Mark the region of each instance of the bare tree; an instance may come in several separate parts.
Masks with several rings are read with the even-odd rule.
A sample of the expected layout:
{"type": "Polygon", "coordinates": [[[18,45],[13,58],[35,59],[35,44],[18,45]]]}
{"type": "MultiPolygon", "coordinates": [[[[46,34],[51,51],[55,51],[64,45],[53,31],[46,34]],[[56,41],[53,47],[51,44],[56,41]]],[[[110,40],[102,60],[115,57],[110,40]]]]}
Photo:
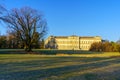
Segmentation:
{"type": "Polygon", "coordinates": [[[7,11],[5,7],[2,5],[0,5],[0,14],[2,14],[7,11]]]}
{"type": "Polygon", "coordinates": [[[39,34],[39,40],[42,36],[43,37],[47,30],[47,23],[42,14],[36,10],[29,7],[22,7],[24,8],[16,9],[18,8],[13,9],[10,11],[4,16],[0,17],[1,20],[7,23],[7,24],[11,30],[11,31],[15,32],[17,37],[21,39],[21,40],[24,44],[25,50],[29,52],[32,51],[32,45],[34,42],[36,37],[36,33],[39,34]]]}

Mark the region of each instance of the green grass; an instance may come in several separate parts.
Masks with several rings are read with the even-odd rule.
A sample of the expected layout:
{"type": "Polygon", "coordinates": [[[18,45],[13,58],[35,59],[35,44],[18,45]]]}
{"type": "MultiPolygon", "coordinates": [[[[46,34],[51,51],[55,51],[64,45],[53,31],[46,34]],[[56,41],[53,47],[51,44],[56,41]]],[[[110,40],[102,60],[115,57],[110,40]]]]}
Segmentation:
{"type": "MultiPolygon", "coordinates": [[[[59,53],[66,54],[84,54],[82,53],[86,54],[90,54],[97,53],[95,52],[88,51],[76,50],[57,50],[51,49],[53,50],[47,49],[33,49],[33,51],[39,54],[43,54],[52,55],[50,54],[54,55],[59,53]]],[[[25,54],[26,52],[25,53],[24,49],[0,49],[0,55],[1,53],[4,54],[16,54],[17,53],[18,54],[17,52],[19,52],[19,54],[25,54]]],[[[96,52],[98,53],[100,53],[100,52],[96,52]]]]}
{"type": "Polygon", "coordinates": [[[84,55],[84,56],[81,57],[81,56],[77,54],[75,55],[42,55],[24,54],[0,54],[0,80],[120,80],[120,58],[118,57],[112,57],[111,58],[111,54],[118,54],[115,56],[119,56],[118,53],[109,53],[110,54],[109,56],[108,53],[104,53],[103,54],[99,55],[99,56],[96,54],[87,54],[91,56],[89,57],[90,56],[85,57],[84,53],[80,55],[84,55]],[[102,58],[101,55],[104,55],[102,58]],[[105,56],[106,54],[107,56],[107,57],[105,56]],[[95,55],[96,55],[98,56],[94,56],[95,55]],[[92,56],[94,57],[91,57],[92,56]]]}

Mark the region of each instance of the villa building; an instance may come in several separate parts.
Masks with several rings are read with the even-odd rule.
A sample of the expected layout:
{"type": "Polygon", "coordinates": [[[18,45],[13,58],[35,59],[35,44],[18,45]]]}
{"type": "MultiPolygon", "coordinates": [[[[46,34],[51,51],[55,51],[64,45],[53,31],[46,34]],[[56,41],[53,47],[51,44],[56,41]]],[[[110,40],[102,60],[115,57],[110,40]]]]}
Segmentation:
{"type": "Polygon", "coordinates": [[[102,42],[101,37],[97,36],[93,37],[88,36],[84,36],[84,37],[72,35],[73,36],[52,36],[48,37],[45,41],[45,48],[53,49],[66,50],[89,50],[91,46],[92,43],[97,42],[101,42],[101,40],[102,42]]]}

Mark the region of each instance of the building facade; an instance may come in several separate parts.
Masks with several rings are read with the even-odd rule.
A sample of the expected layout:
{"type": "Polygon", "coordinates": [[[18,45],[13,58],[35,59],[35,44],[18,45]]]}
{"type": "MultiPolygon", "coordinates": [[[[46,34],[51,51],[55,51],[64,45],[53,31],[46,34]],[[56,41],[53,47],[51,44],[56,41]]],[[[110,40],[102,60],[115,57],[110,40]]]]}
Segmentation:
{"type": "Polygon", "coordinates": [[[73,35],[71,36],[52,36],[48,37],[45,41],[45,48],[55,49],[64,50],[89,50],[91,46],[92,43],[97,42],[101,42],[101,40],[102,42],[101,37],[97,36],[93,37],[87,36],[82,37],[73,35]]]}

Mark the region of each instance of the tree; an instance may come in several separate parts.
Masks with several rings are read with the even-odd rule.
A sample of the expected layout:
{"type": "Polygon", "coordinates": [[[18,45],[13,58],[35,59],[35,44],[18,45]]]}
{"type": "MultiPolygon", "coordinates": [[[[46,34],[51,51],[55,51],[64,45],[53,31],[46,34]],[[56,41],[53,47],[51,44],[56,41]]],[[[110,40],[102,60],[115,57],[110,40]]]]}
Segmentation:
{"type": "Polygon", "coordinates": [[[0,35],[0,48],[3,48],[1,49],[6,48],[7,44],[6,45],[7,41],[6,38],[7,40],[6,36],[2,35],[1,37],[0,35]]]}
{"type": "Polygon", "coordinates": [[[111,43],[109,42],[104,42],[103,45],[103,51],[106,52],[113,52],[113,47],[111,43]]]}
{"type": "MultiPolygon", "coordinates": [[[[0,3],[0,17],[6,13],[4,12],[8,12],[7,11],[5,8],[6,7],[3,7],[0,3]]],[[[0,23],[1,23],[1,22],[0,21],[0,23]]]]}
{"type": "Polygon", "coordinates": [[[34,36],[33,43],[32,49],[33,48],[41,48],[39,46],[40,44],[40,40],[39,33],[36,32],[34,36]]]}
{"type": "Polygon", "coordinates": [[[5,7],[1,5],[0,6],[0,14],[2,14],[0,15],[5,14],[3,13],[7,11],[5,7]]]}
{"type": "Polygon", "coordinates": [[[96,42],[92,44],[91,43],[90,51],[99,51],[97,52],[102,51],[103,51],[102,43],[100,42],[96,42]]]}
{"type": "Polygon", "coordinates": [[[4,22],[6,22],[8,26],[11,30],[11,32],[17,33],[16,34],[16,35],[19,39],[20,37],[20,39],[24,45],[25,49],[25,51],[29,52],[32,51],[32,46],[36,38],[36,32],[38,35],[39,39],[44,36],[47,30],[47,23],[42,14],[40,13],[36,10],[29,7],[22,7],[24,8],[17,9],[17,8],[10,10],[7,14],[0,17],[0,19],[4,22]]]}
{"type": "Polygon", "coordinates": [[[57,49],[58,47],[58,46],[54,37],[52,37],[45,46],[45,48],[52,49],[57,49]]]}
{"type": "Polygon", "coordinates": [[[110,52],[120,52],[120,44],[113,42],[106,41],[106,42],[97,43],[93,43],[91,46],[90,51],[97,51],[110,52]]]}
{"type": "Polygon", "coordinates": [[[120,39],[115,43],[120,44],[120,39]]]}
{"type": "Polygon", "coordinates": [[[120,54],[120,39],[116,42],[117,44],[117,49],[120,54]]]}
{"type": "Polygon", "coordinates": [[[18,49],[16,48],[21,48],[20,45],[21,44],[19,38],[16,36],[14,35],[17,33],[9,33],[5,36],[7,37],[7,42],[8,48],[13,48],[11,49],[15,48],[18,49]]]}
{"type": "Polygon", "coordinates": [[[43,38],[40,42],[40,49],[44,49],[45,47],[44,46],[45,42],[44,44],[44,40],[43,38]]]}

